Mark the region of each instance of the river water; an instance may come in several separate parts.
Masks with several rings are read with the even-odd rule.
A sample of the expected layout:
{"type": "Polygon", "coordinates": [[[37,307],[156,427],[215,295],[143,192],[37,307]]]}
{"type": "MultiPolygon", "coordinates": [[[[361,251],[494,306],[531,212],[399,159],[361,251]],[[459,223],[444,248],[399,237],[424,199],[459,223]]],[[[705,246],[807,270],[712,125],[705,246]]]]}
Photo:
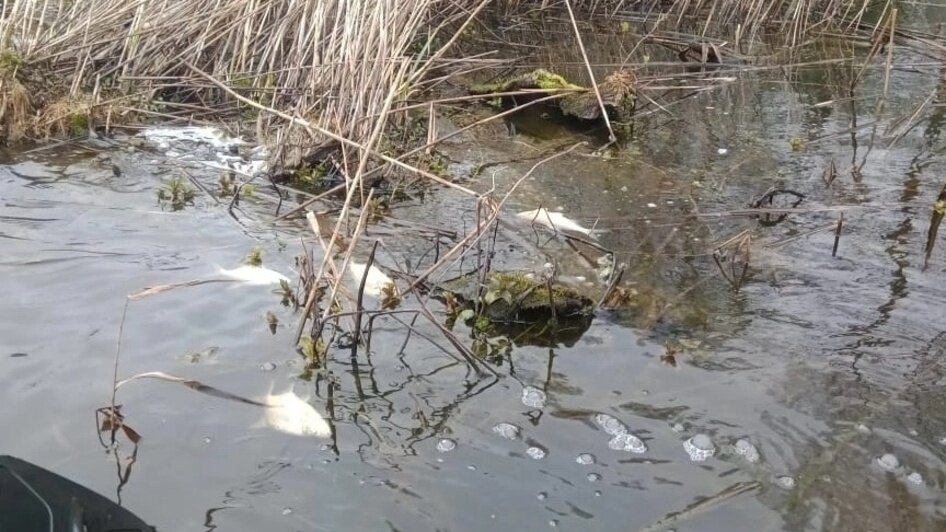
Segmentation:
{"type": "MultiPolygon", "coordinates": [[[[293,341],[297,317],[271,287],[215,283],[173,290],[128,304],[119,375],[162,370],[250,397],[291,388],[334,421],[334,439],[295,437],[260,426],[260,409],[157,381],[137,381],[117,394],[128,424],[143,436],[127,474],[133,446],[124,439],[115,457],[99,443],[94,411],[109,404],[116,342],[126,296],[147,286],[218,277],[217,268],[236,268],[258,246],[267,266],[291,277],[305,227],[297,222],[274,223],[265,190],[232,209],[216,194],[219,171],[198,161],[220,161],[227,146],[181,140],[123,138],[4,153],[0,175],[0,353],[2,452],[30,460],[115,499],[162,530],[641,530],[940,530],[946,527],[946,314],[946,251],[938,246],[924,271],[924,245],[935,198],[944,184],[946,77],[926,57],[904,52],[890,78],[889,99],[878,116],[884,69],[869,68],[853,103],[842,95],[858,63],[829,47],[818,52],[838,61],[795,68],[725,69],[696,75],[710,90],[640,120],[634,141],[605,157],[592,152],[598,137],[547,129],[539,136],[523,120],[514,139],[497,123],[457,137],[443,148],[457,176],[491,162],[465,185],[504,190],[541,158],[583,139],[590,143],[544,165],[508,200],[508,214],[545,205],[598,230],[596,239],[628,267],[623,282],[635,294],[628,308],[598,314],[587,330],[553,342],[519,338],[510,352],[490,358],[496,376],[478,377],[447,352],[415,335],[405,346],[404,325],[380,319],[370,349],[352,360],[345,349],[336,350],[325,374],[306,382],[293,341]],[[720,275],[711,255],[716,246],[745,230],[752,237],[749,273],[737,291],[720,275]],[[797,212],[769,220],[740,213],[773,186],[806,195],[797,212]],[[193,204],[176,211],[159,204],[156,193],[184,168],[200,186],[193,204]],[[827,187],[822,172],[834,159],[839,176],[827,187]],[[845,221],[835,257],[833,228],[842,211],[845,221]],[[274,334],[263,317],[268,311],[280,320],[274,334]],[[899,123],[929,97],[915,120],[899,123]]],[[[422,245],[399,230],[395,218],[461,230],[476,220],[470,200],[445,190],[393,206],[390,219],[368,232],[384,241],[388,266],[418,256],[422,245]]],[[[553,261],[562,276],[594,278],[594,270],[560,238],[512,221],[500,226],[496,261],[507,268],[536,268],[553,261]]]]}

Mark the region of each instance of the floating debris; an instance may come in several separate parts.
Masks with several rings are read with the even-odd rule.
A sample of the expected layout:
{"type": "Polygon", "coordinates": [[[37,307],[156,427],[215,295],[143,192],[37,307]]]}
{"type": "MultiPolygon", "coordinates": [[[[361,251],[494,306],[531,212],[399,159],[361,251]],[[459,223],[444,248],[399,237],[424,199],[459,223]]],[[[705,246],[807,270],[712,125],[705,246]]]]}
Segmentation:
{"type": "Polygon", "coordinates": [[[522,391],[521,400],[524,405],[531,408],[542,408],[545,406],[547,399],[545,392],[534,387],[530,386],[525,386],[522,391]]]}
{"type": "Polygon", "coordinates": [[[786,475],[776,477],[775,484],[784,489],[789,490],[793,489],[796,485],[796,481],[794,477],[786,475]]]}
{"type": "Polygon", "coordinates": [[[331,433],[331,428],[324,418],[316,411],[314,407],[290,390],[282,394],[276,395],[267,395],[262,402],[267,405],[265,412],[266,423],[271,427],[285,433],[300,436],[307,436],[328,437],[331,433]]]}
{"type": "Polygon", "coordinates": [[[602,413],[594,415],[594,421],[601,427],[604,432],[612,436],[618,436],[616,435],[627,433],[628,429],[621,421],[612,416],[602,413]]]}
{"type": "Polygon", "coordinates": [[[860,433],[865,434],[870,434],[874,431],[868,426],[862,423],[861,423],[856,426],[856,430],[860,433]]]}
{"type": "Polygon", "coordinates": [[[454,440],[447,438],[443,438],[438,441],[436,448],[439,452],[444,453],[452,451],[456,448],[457,444],[454,440]]]}
{"type": "Polygon", "coordinates": [[[540,208],[534,210],[521,212],[516,214],[517,217],[549,228],[555,231],[570,231],[588,236],[592,236],[592,230],[584,227],[577,222],[568,218],[560,212],[551,212],[544,208],[540,208]]]}
{"type": "Polygon", "coordinates": [[[526,450],[526,454],[531,458],[535,460],[539,460],[544,459],[547,455],[547,451],[541,447],[535,446],[531,446],[526,450]]]}
{"type": "Polygon", "coordinates": [[[261,364],[259,370],[265,372],[270,372],[274,371],[277,367],[275,363],[271,362],[266,362],[262,364],[261,364]]]}
{"type": "Polygon", "coordinates": [[[191,127],[177,127],[171,128],[157,127],[145,129],[141,134],[146,139],[157,144],[180,141],[208,144],[216,148],[227,148],[231,146],[237,146],[247,144],[243,140],[227,136],[220,129],[206,127],[189,126],[191,127]]]}
{"type": "Polygon", "coordinates": [[[596,457],[589,453],[581,453],[576,458],[576,463],[583,465],[592,465],[596,463],[596,457]]]}
{"type": "Polygon", "coordinates": [[[747,462],[754,463],[758,462],[760,459],[760,455],[758,450],[755,445],[751,443],[748,439],[744,438],[737,441],[734,446],[736,454],[742,456],[747,462]]]}
{"type": "Polygon", "coordinates": [[[586,477],[588,481],[593,483],[596,482],[600,481],[602,478],[601,474],[595,473],[589,473],[586,477]]]}
{"type": "Polygon", "coordinates": [[[548,494],[545,492],[539,492],[537,495],[537,499],[540,500],[544,500],[547,498],[548,494]]]}
{"type": "Polygon", "coordinates": [[[511,423],[501,422],[493,427],[493,432],[506,439],[513,440],[518,439],[521,428],[511,423]]]}
{"type": "Polygon", "coordinates": [[[640,438],[629,433],[625,432],[615,435],[608,443],[610,449],[629,452],[639,454],[646,452],[647,448],[644,442],[640,438]]]}
{"type": "Polygon", "coordinates": [[[728,149],[724,148],[718,148],[717,153],[720,155],[725,155],[728,153],[728,149]]]}
{"type": "Polygon", "coordinates": [[[901,465],[899,459],[894,454],[888,453],[883,455],[876,459],[876,463],[884,470],[890,472],[895,472],[899,470],[901,465]]]}
{"type": "Polygon", "coordinates": [[[906,480],[910,483],[916,485],[924,485],[924,480],[921,474],[917,472],[913,472],[906,476],[906,480]]]}
{"type": "Polygon", "coordinates": [[[222,276],[230,280],[241,282],[250,285],[277,285],[284,281],[290,282],[289,278],[278,272],[262,266],[243,265],[237,268],[229,269],[217,268],[217,273],[222,276]]]}
{"type": "Polygon", "coordinates": [[[714,455],[716,451],[716,447],[709,436],[705,434],[698,434],[685,441],[683,445],[691,460],[697,462],[706,460],[714,455]]]}

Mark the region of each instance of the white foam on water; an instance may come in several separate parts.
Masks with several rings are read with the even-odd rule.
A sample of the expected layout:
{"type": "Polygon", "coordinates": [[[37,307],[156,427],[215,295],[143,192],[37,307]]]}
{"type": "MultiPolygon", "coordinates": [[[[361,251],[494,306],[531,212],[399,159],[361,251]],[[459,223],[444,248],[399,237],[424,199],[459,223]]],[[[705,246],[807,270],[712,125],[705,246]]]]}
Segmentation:
{"type": "Polygon", "coordinates": [[[531,386],[527,386],[522,389],[521,401],[525,406],[533,408],[544,408],[547,398],[546,394],[543,391],[531,386]]]}
{"type": "Polygon", "coordinates": [[[646,445],[641,439],[634,435],[626,432],[615,435],[608,443],[610,449],[641,454],[647,451],[646,445]]]}
{"type": "Polygon", "coordinates": [[[500,422],[493,427],[492,431],[504,439],[514,440],[518,438],[520,433],[520,427],[510,423],[504,422],[500,422]]]}
{"type": "Polygon", "coordinates": [[[715,455],[716,449],[715,445],[707,434],[698,434],[684,442],[684,448],[690,457],[691,460],[697,462],[704,461],[715,455]]]}
{"type": "Polygon", "coordinates": [[[436,447],[439,452],[444,453],[449,452],[455,449],[457,445],[455,441],[448,438],[444,438],[439,440],[436,447]]]}

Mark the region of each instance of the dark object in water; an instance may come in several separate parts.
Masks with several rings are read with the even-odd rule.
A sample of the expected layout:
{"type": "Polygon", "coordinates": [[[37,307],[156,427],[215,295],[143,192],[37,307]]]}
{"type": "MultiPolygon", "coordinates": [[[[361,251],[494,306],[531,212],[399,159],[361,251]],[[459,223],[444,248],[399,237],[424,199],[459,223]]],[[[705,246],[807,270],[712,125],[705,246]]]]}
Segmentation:
{"type": "Polygon", "coordinates": [[[152,532],[156,530],[127,510],[96,493],[56,474],[14,457],[0,455],[0,531],[37,532],[152,532]]]}

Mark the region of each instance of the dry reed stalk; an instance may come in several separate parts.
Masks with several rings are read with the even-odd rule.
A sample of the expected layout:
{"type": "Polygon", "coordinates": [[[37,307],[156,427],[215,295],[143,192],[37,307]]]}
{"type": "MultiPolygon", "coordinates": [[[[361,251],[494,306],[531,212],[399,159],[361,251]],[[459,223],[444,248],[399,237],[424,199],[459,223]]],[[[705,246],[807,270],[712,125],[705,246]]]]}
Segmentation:
{"type": "Polygon", "coordinates": [[[571,4],[570,0],[565,0],[565,4],[578,46],[582,56],[592,86],[600,109],[601,115],[609,133],[609,140],[612,144],[618,140],[611,125],[608,113],[603,100],[584,46],[571,4]]]}

